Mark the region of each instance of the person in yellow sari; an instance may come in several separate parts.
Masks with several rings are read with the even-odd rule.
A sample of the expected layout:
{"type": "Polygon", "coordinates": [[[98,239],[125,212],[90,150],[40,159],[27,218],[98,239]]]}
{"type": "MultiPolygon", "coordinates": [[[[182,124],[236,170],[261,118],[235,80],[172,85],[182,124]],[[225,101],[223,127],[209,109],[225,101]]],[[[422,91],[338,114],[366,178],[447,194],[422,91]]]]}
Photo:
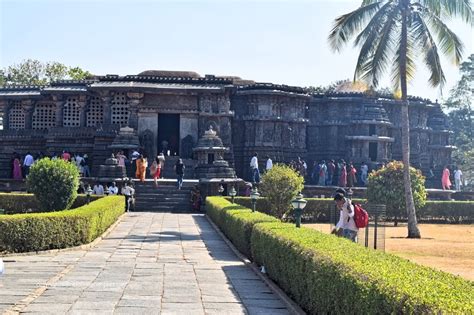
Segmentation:
{"type": "Polygon", "coordinates": [[[147,159],[142,155],[140,155],[140,159],[139,157],[136,161],[136,178],[140,180],[141,182],[145,181],[146,171],[148,164],[147,159]]]}

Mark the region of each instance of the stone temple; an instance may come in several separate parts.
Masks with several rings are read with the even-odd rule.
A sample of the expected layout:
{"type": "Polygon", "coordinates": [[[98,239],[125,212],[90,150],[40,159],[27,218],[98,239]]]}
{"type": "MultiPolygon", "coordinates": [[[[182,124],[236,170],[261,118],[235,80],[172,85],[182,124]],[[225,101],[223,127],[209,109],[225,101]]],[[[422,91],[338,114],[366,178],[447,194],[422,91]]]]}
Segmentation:
{"type": "MultiPolygon", "coordinates": [[[[348,93],[313,94],[304,88],[243,80],[237,77],[201,76],[194,72],[166,71],[146,71],[136,75],[121,76],[115,75],[97,76],[90,80],[76,81],[59,81],[46,86],[7,86],[0,89],[0,113],[4,126],[0,133],[0,178],[10,177],[10,162],[13,153],[23,154],[27,152],[48,154],[59,153],[66,149],[74,153],[89,154],[93,174],[102,163],[121,147],[126,151],[136,147],[151,158],[163,149],[192,163],[198,159],[194,151],[199,140],[211,126],[228,149],[223,156],[235,169],[237,176],[249,179],[249,162],[253,153],[258,152],[262,168],[266,154],[276,162],[287,162],[301,155],[311,166],[314,161],[342,158],[357,165],[364,161],[373,166],[394,159],[401,160],[400,105],[391,97],[352,92],[348,93]]],[[[449,142],[449,131],[446,118],[438,104],[419,98],[411,98],[409,108],[411,132],[411,163],[426,174],[431,166],[439,173],[444,165],[450,163],[453,147],[449,142]]]]}

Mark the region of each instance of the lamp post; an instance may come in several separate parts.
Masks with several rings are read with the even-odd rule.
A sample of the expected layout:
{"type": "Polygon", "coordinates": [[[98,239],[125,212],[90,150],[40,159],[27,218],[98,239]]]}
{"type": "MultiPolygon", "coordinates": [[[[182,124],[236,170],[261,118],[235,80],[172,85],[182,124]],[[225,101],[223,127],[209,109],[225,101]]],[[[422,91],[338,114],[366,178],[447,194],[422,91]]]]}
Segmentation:
{"type": "Polygon", "coordinates": [[[255,212],[256,208],[256,204],[258,199],[260,195],[258,192],[258,189],[255,187],[252,191],[250,195],[252,203],[253,209],[252,207],[252,212],[255,212]]]}
{"type": "Polygon", "coordinates": [[[233,185],[229,191],[229,195],[231,196],[232,203],[234,203],[234,198],[237,194],[237,192],[234,187],[233,185]]]}
{"type": "Polygon", "coordinates": [[[219,184],[218,191],[221,196],[224,191],[224,188],[222,184],[220,186],[219,184]]]}
{"type": "Polygon", "coordinates": [[[90,186],[89,184],[88,187],[86,191],[86,201],[88,205],[90,202],[90,198],[93,191],[90,186]]]}
{"type": "Polygon", "coordinates": [[[301,223],[301,217],[303,210],[307,203],[307,202],[304,198],[303,200],[303,196],[300,192],[291,202],[291,204],[293,208],[295,213],[296,227],[299,228],[301,223]]]}

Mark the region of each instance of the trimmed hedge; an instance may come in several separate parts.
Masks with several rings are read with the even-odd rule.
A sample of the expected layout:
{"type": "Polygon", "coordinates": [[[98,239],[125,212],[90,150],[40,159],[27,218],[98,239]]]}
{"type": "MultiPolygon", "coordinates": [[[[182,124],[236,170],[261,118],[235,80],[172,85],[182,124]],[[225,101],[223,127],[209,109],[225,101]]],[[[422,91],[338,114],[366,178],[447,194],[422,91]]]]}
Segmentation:
{"type": "Polygon", "coordinates": [[[251,259],[250,240],[253,227],[256,223],[265,222],[278,222],[279,220],[275,218],[259,212],[253,212],[249,209],[239,205],[235,205],[220,197],[208,197],[206,200],[206,207],[207,213],[211,218],[221,229],[224,233],[231,241],[235,245],[237,249],[251,259]]]}
{"type": "MultiPolygon", "coordinates": [[[[474,201],[427,201],[424,207],[417,209],[417,217],[419,222],[430,223],[458,223],[469,224],[474,222],[474,201]]],[[[330,222],[331,216],[331,211],[334,211],[334,203],[333,199],[327,198],[305,198],[308,202],[303,212],[302,220],[309,223],[320,222],[330,222]]],[[[268,210],[270,205],[264,197],[257,200],[256,210],[268,214],[272,213],[268,210]]],[[[236,197],[234,201],[238,204],[248,208],[252,207],[250,198],[246,197],[236,197]]],[[[366,205],[366,199],[353,199],[354,202],[366,205]]],[[[386,219],[393,220],[394,218],[389,212],[386,219]]],[[[227,201],[231,199],[226,197],[227,201]]],[[[406,220],[405,216],[402,220],[406,220]]]]}
{"type": "MultiPolygon", "coordinates": [[[[6,214],[32,213],[36,213],[41,212],[38,202],[34,194],[6,193],[0,193],[0,209],[4,209],[6,214]]],[[[78,195],[71,208],[76,208],[85,205],[87,201],[86,195],[78,195]]],[[[90,200],[91,202],[103,197],[104,196],[91,195],[90,200]]]]}
{"type": "MultiPolygon", "coordinates": [[[[255,262],[265,266],[268,275],[307,312],[311,314],[338,313],[364,314],[393,313],[425,313],[429,314],[440,313],[469,313],[474,311],[474,283],[453,275],[415,264],[396,256],[369,249],[346,240],[305,228],[296,229],[293,224],[277,222],[268,217],[269,222],[256,223],[253,216],[258,216],[263,220],[265,215],[246,211],[247,216],[233,222],[240,225],[243,220],[246,225],[250,225],[250,244],[238,246],[243,247],[249,246],[255,262]]],[[[216,197],[206,199],[211,219],[232,217],[246,210],[216,197]]],[[[227,236],[230,225],[225,220],[220,219],[215,222],[227,236]]]]}
{"type": "Polygon", "coordinates": [[[122,196],[108,196],[73,210],[67,210],[55,212],[26,214],[4,215],[0,215],[0,251],[15,252],[25,252],[64,248],[89,243],[102,234],[107,228],[113,224],[124,211],[124,200],[122,196]]]}

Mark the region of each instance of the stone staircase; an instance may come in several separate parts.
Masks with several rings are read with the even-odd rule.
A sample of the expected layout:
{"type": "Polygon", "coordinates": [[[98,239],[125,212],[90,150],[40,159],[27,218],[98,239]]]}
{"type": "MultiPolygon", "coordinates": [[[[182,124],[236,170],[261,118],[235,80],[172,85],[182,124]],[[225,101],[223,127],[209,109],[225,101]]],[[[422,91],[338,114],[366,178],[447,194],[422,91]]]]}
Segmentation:
{"type": "Polygon", "coordinates": [[[190,200],[192,187],[197,184],[196,180],[192,181],[186,180],[183,182],[183,186],[181,190],[176,189],[176,180],[166,180],[158,180],[158,188],[156,188],[152,180],[147,180],[144,182],[135,182],[135,194],[136,198],[135,205],[135,211],[162,212],[191,212],[192,210],[190,200]]]}

